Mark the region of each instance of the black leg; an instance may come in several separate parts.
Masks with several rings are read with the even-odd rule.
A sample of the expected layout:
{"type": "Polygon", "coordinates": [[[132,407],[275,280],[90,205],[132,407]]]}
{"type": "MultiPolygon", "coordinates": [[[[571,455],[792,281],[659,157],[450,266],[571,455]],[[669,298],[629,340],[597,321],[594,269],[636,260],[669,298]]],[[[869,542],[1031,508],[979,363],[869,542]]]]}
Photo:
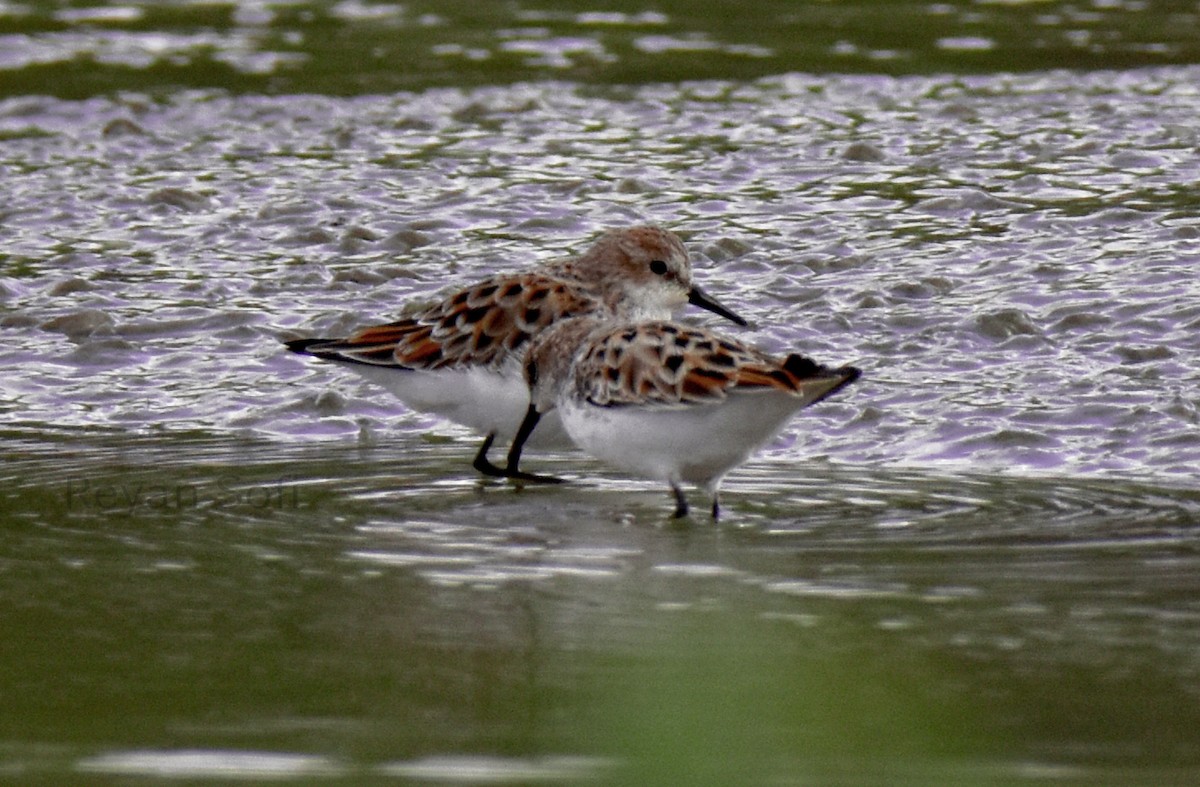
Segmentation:
{"type": "Polygon", "coordinates": [[[487,455],[495,439],[495,433],[489,433],[486,436],[473,462],[473,467],[480,472],[485,475],[493,477],[506,477],[507,473],[504,469],[500,468],[493,464],[488,460],[487,455]]]}
{"type": "Polygon", "coordinates": [[[524,444],[532,433],[540,420],[541,416],[534,405],[530,404],[525,417],[512,441],[508,454],[506,468],[500,473],[509,478],[538,483],[561,483],[563,479],[551,476],[545,476],[523,472],[519,470],[519,463],[524,444]]]}
{"type": "Polygon", "coordinates": [[[683,491],[677,483],[672,482],[671,487],[676,503],[676,508],[673,515],[674,518],[682,518],[687,516],[689,512],[689,507],[683,491]]]}
{"type": "Polygon", "coordinates": [[[513,439],[507,457],[506,471],[511,474],[517,472],[522,451],[525,443],[536,427],[542,416],[531,402],[528,408],[526,414],[513,439]]]}
{"type": "Polygon", "coordinates": [[[711,511],[712,519],[716,522],[719,518],[720,511],[719,500],[719,495],[714,491],[711,511]]]}

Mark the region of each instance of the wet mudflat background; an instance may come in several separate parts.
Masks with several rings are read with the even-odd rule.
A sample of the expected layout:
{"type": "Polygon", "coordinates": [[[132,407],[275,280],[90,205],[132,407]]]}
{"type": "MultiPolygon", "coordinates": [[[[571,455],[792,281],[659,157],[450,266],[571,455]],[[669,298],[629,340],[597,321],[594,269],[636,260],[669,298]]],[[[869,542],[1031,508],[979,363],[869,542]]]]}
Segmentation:
{"type": "Polygon", "coordinates": [[[723,4],[434,6],[360,3],[74,5],[0,4],[0,334],[0,518],[0,776],[24,781],[177,779],[493,783],[1195,783],[1200,767],[1200,642],[1198,300],[1200,103],[1195,4],[741,4],[735,16],[723,4]],[[754,342],[865,368],[859,386],[801,415],[777,443],[727,481],[723,523],[669,523],[665,491],[576,456],[529,456],[530,467],[571,477],[568,486],[519,489],[478,480],[468,468],[475,438],[397,406],[344,372],[278,352],[279,336],[353,328],[457,282],[577,250],[606,226],[657,221],[685,236],[703,286],[755,320],[754,342]]]}

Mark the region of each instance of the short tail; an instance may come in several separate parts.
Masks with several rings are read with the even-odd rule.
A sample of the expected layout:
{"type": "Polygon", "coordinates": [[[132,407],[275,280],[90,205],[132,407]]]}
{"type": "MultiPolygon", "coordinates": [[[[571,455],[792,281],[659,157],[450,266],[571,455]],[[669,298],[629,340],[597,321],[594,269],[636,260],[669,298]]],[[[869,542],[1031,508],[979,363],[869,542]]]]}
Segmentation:
{"type": "Polygon", "coordinates": [[[304,339],[291,340],[284,343],[287,349],[292,352],[300,354],[317,355],[318,353],[313,349],[329,342],[329,339],[321,338],[308,338],[304,339]]]}
{"type": "MultiPolygon", "coordinates": [[[[310,338],[285,341],[284,345],[291,352],[311,356],[319,359],[346,364],[375,366],[399,369],[411,369],[411,365],[399,362],[395,355],[396,347],[393,343],[364,342],[359,335],[348,339],[310,338]]],[[[434,344],[431,351],[427,351],[421,360],[435,359],[440,358],[440,349],[434,344]]]]}
{"type": "Polygon", "coordinates": [[[806,394],[812,397],[807,403],[812,404],[829,397],[859,379],[862,370],[850,365],[833,368],[818,364],[810,359],[798,354],[791,354],[784,360],[783,369],[795,379],[798,388],[805,390],[806,394]]]}

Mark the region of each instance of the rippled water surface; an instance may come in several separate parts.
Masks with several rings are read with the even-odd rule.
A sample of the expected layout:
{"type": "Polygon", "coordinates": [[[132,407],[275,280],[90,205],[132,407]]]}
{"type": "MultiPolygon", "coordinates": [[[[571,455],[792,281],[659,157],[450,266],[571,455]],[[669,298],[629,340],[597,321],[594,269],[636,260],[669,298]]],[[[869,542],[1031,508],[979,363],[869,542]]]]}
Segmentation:
{"type": "Polygon", "coordinates": [[[311,92],[344,95],[390,92],[417,87],[478,85],[553,77],[594,84],[672,82],[686,79],[749,78],[791,72],[936,73],[986,73],[1001,70],[1132,68],[1195,63],[1200,56],[1200,11],[1193,0],[1036,0],[950,0],[943,2],[856,0],[832,3],[821,0],[656,0],[474,2],[470,0],[239,0],[114,0],[107,3],[25,0],[0,4],[0,93],[21,92],[77,98],[115,90],[150,90],[161,94],[184,87],[290,94],[311,92]]]}
{"type": "Polygon", "coordinates": [[[839,461],[1063,473],[1111,471],[1189,476],[1198,458],[1197,355],[1200,318],[1196,208],[1198,71],[1181,70],[957,78],[803,77],[606,90],[549,84],[355,98],[229,96],[188,92],[166,100],[13,98],[0,104],[5,181],[3,363],[23,371],[0,386],[2,421],[152,430],[202,427],[229,432],[349,439],[360,433],[429,427],[337,370],[279,353],[278,337],[386,319],[451,284],[578,250],[605,227],[655,220],[686,236],[703,284],[757,321],[759,344],[862,365],[867,376],[852,394],[814,409],[791,434],[806,433],[802,449],[785,440],[784,454],[831,455],[839,461]]]}
{"type": "Polygon", "coordinates": [[[709,7],[505,7],[494,17],[453,4],[0,4],[0,422],[0,777],[34,781],[143,779],[655,784],[1194,783],[1200,776],[1200,488],[1200,284],[1200,69],[1192,53],[1195,4],[896,4],[890,26],[876,4],[756,4],[761,34],[709,7]],[[529,468],[567,476],[564,486],[517,489],[473,476],[474,436],[399,406],[346,372],[280,352],[280,339],[386,320],[454,284],[579,250],[603,229],[649,220],[683,235],[703,286],[757,323],[739,335],[764,347],[863,367],[861,383],[808,411],[725,485],[723,522],[668,523],[665,491],[578,456],[529,454],[529,468]],[[425,65],[378,68],[379,47],[425,65]]]}

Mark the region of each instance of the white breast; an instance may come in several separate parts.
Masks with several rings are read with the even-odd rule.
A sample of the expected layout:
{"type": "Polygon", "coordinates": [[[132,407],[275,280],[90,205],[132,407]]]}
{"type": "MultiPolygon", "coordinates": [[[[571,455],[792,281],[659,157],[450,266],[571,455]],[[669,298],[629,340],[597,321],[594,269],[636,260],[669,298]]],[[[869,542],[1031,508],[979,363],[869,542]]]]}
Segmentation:
{"type": "Polygon", "coordinates": [[[673,408],[628,406],[600,407],[576,400],[560,401],[559,409],[567,432],[580,448],[598,458],[645,476],[667,481],[685,481],[708,486],[717,482],[730,469],[743,461],[756,449],[776,435],[793,414],[806,403],[803,399],[783,393],[759,391],[752,393],[734,393],[722,402],[673,408]]]}
{"type": "MultiPolygon", "coordinates": [[[[386,389],[411,409],[434,414],[484,434],[495,433],[499,442],[510,441],[525,416],[530,401],[528,389],[515,364],[502,372],[480,369],[408,370],[357,364],[348,367],[372,382],[386,389]]],[[[536,450],[549,450],[573,448],[573,444],[567,435],[556,412],[550,412],[542,419],[527,445],[536,450]]]]}

